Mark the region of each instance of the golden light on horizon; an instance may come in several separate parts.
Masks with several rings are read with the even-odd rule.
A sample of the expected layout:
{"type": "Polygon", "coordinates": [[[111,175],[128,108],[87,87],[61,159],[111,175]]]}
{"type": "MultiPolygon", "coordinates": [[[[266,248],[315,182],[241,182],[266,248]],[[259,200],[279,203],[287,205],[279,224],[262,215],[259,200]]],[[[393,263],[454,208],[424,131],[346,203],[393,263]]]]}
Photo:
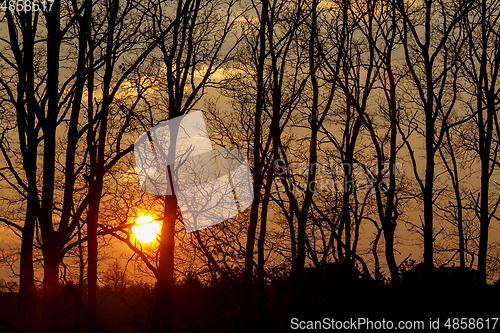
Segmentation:
{"type": "Polygon", "coordinates": [[[142,243],[149,243],[154,241],[160,232],[160,225],[158,221],[155,221],[154,217],[147,215],[141,216],[135,221],[137,225],[132,227],[132,232],[138,241],[142,243]]]}

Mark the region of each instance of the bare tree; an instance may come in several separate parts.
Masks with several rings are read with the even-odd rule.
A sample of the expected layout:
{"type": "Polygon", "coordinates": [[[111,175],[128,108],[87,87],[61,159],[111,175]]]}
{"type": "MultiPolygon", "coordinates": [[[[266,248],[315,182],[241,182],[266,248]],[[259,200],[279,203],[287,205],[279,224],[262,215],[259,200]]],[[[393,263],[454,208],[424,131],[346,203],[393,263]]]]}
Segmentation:
{"type": "MultiPolygon", "coordinates": [[[[339,108],[332,111],[330,119],[322,126],[323,133],[328,141],[338,152],[344,178],[342,186],[342,206],[337,235],[344,241],[337,241],[337,254],[340,261],[345,261],[350,270],[353,270],[355,260],[360,257],[354,253],[357,236],[358,211],[351,215],[351,208],[363,208],[352,201],[358,201],[357,196],[353,196],[354,191],[357,191],[356,180],[353,173],[358,159],[357,148],[365,144],[361,141],[363,125],[369,121],[368,114],[368,101],[379,69],[375,58],[374,39],[374,32],[371,25],[366,24],[366,32],[361,29],[362,19],[366,11],[361,3],[350,3],[342,1],[335,4],[338,11],[337,17],[329,23],[331,27],[329,34],[324,37],[331,37],[332,43],[320,42],[320,55],[324,61],[326,69],[326,76],[341,93],[335,103],[341,103],[339,108]],[[341,135],[336,135],[332,128],[338,123],[342,124],[341,135]]],[[[373,15],[367,15],[369,20],[373,20],[373,15]]]]}
{"type": "Polygon", "coordinates": [[[443,144],[438,150],[451,182],[454,201],[450,200],[443,202],[443,207],[437,206],[439,210],[443,211],[443,219],[448,220],[454,225],[456,225],[456,230],[458,238],[458,249],[456,250],[456,246],[452,246],[453,253],[452,259],[458,252],[460,267],[465,268],[467,264],[468,245],[469,235],[467,235],[466,224],[472,222],[473,219],[467,217],[467,198],[468,194],[465,182],[469,180],[472,170],[468,170],[462,166],[472,160],[467,151],[468,147],[461,142],[461,134],[468,130],[470,126],[470,121],[462,126],[448,129],[443,144]]]}
{"type": "MultiPolygon", "coordinates": [[[[34,327],[34,302],[26,303],[33,291],[32,285],[31,250],[34,234],[30,230],[38,225],[36,239],[40,244],[43,255],[44,267],[42,327],[44,332],[53,332],[57,330],[57,300],[59,281],[59,265],[66,247],[85,218],[89,224],[90,257],[94,252],[93,216],[98,208],[100,189],[104,175],[121,157],[132,149],[131,143],[123,147],[123,135],[117,134],[111,146],[117,150],[106,150],[108,135],[107,120],[111,112],[109,107],[121,86],[144,61],[157,44],[159,40],[147,41],[136,36],[145,36],[141,30],[146,17],[141,3],[129,2],[122,7],[120,2],[94,4],[90,1],[65,3],[55,2],[42,11],[5,12],[10,40],[2,40],[8,48],[1,55],[8,69],[1,78],[2,86],[18,120],[18,126],[11,130],[17,132],[20,142],[22,169],[11,163],[13,156],[5,136],[3,142],[4,158],[9,166],[10,176],[17,181],[23,193],[30,187],[30,204],[26,211],[28,221],[25,225],[22,280],[23,288],[20,305],[20,329],[32,331],[34,327]],[[88,72],[100,74],[99,69],[104,66],[102,108],[91,106],[95,100],[93,75],[89,76],[88,72]],[[118,72],[114,69],[120,57],[131,51],[127,68],[118,72]],[[91,13],[99,8],[109,16],[97,18],[95,22],[91,22],[91,13]],[[135,53],[137,45],[144,46],[143,52],[135,53]],[[102,47],[103,52],[94,58],[92,54],[102,47]],[[15,77],[21,84],[13,85],[11,77],[15,77]],[[19,176],[20,172],[26,172],[26,180],[19,176]],[[85,93],[89,96],[87,105],[84,99],[85,93]],[[74,71],[69,70],[69,64],[73,65],[74,71]],[[33,317],[24,318],[26,313],[33,317]]],[[[133,108],[124,112],[121,129],[122,134],[128,127],[133,108]]],[[[97,272],[91,270],[97,263],[90,258],[90,280],[96,279],[97,272]]],[[[93,300],[90,292],[90,322],[96,322],[92,315],[93,300]]]]}
{"type": "Polygon", "coordinates": [[[257,266],[258,287],[263,297],[265,275],[267,222],[275,167],[274,162],[278,160],[281,137],[305,85],[305,76],[301,74],[299,68],[303,59],[297,39],[298,28],[303,19],[304,2],[291,3],[284,1],[251,1],[251,8],[244,24],[245,42],[241,44],[239,60],[241,64],[235,67],[235,74],[230,76],[223,93],[230,97],[235,110],[242,109],[244,115],[241,122],[248,135],[247,142],[252,167],[254,200],[250,210],[250,219],[247,231],[245,254],[244,297],[244,320],[249,330],[252,326],[252,296],[254,267],[257,266]],[[255,266],[254,250],[257,238],[257,261],[255,266]]]}
{"type": "MultiPolygon", "coordinates": [[[[184,115],[191,111],[204,95],[208,87],[216,87],[220,83],[212,79],[215,73],[229,66],[234,48],[238,45],[239,39],[234,30],[239,17],[244,11],[237,12],[236,1],[215,1],[188,0],[175,3],[166,2],[156,8],[151,32],[158,43],[158,52],[154,55],[161,60],[156,63],[164,68],[161,74],[162,83],[158,86],[157,105],[168,112],[156,112],[143,122],[145,131],[163,121],[184,115]]],[[[159,256],[160,260],[157,273],[158,282],[157,303],[164,332],[172,332],[172,319],[174,308],[172,302],[174,263],[174,237],[176,233],[176,221],[178,221],[178,207],[176,194],[172,192],[162,198],[164,203],[159,256]]],[[[170,156],[175,150],[175,145],[171,144],[164,152],[170,156]]],[[[153,331],[159,331],[161,321],[153,320],[153,331]]],[[[172,180],[172,174],[168,170],[168,179],[172,180]]],[[[176,137],[177,133],[173,129],[171,136],[176,137]]]]}
{"type": "Polygon", "coordinates": [[[387,130],[383,130],[382,134],[378,134],[371,120],[367,120],[367,125],[376,153],[377,163],[375,173],[369,174],[373,181],[379,218],[381,223],[385,242],[385,255],[391,278],[391,283],[399,283],[399,269],[395,259],[394,248],[394,236],[399,214],[398,210],[397,185],[397,173],[402,171],[397,168],[397,155],[401,147],[398,143],[398,134],[397,125],[400,119],[399,112],[398,98],[396,94],[398,79],[394,72],[394,64],[393,54],[400,41],[397,38],[401,20],[396,8],[391,2],[381,2],[379,6],[369,7],[368,17],[373,16],[372,20],[368,19],[365,25],[368,27],[375,23],[378,29],[375,34],[381,42],[373,37],[372,46],[380,58],[381,68],[379,75],[387,106],[380,105],[380,110],[383,114],[383,118],[387,123],[387,130]],[[384,179],[389,174],[389,184],[385,183],[384,179]],[[388,144],[388,153],[383,150],[388,144]]]}
{"type": "Polygon", "coordinates": [[[411,86],[418,92],[417,96],[408,96],[413,106],[417,107],[417,111],[408,116],[409,121],[408,126],[419,133],[425,139],[425,169],[423,178],[416,161],[414,149],[410,144],[407,133],[400,130],[413,163],[414,174],[422,196],[424,215],[422,226],[424,241],[424,262],[427,269],[434,267],[433,254],[434,235],[433,230],[433,207],[436,199],[435,188],[436,175],[435,160],[436,154],[448,127],[452,126],[450,118],[457,100],[457,89],[452,89],[457,81],[457,53],[452,47],[459,48],[461,44],[452,45],[450,36],[457,35],[460,28],[459,24],[467,11],[473,6],[473,2],[435,1],[428,0],[421,3],[410,3],[398,2],[398,9],[403,19],[402,43],[404,48],[407,69],[411,86]],[[418,117],[423,116],[423,121],[418,117]]]}
{"type": "Polygon", "coordinates": [[[476,3],[472,9],[464,15],[463,25],[465,42],[465,55],[459,57],[465,81],[464,86],[468,98],[467,102],[468,110],[472,118],[473,127],[469,128],[474,131],[472,136],[462,135],[467,147],[475,152],[480,164],[480,188],[477,194],[472,196],[473,207],[480,224],[480,231],[478,261],[479,284],[486,285],[489,228],[492,217],[498,220],[496,214],[500,201],[494,194],[497,189],[498,182],[494,182],[494,175],[498,175],[498,150],[499,146],[498,97],[500,90],[499,86],[500,58],[498,13],[500,12],[500,3],[496,1],[476,3]]]}

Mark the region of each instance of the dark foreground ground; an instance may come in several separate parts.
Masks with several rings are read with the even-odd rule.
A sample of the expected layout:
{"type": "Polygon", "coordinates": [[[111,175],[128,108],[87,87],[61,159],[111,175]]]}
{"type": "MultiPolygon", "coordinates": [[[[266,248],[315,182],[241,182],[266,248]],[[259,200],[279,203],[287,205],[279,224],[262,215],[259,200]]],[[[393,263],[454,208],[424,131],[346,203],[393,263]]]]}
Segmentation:
{"type": "MultiPolygon", "coordinates": [[[[296,331],[291,328],[315,328],[332,329],[337,321],[355,323],[350,331],[365,329],[372,331],[378,328],[384,331],[388,330],[391,321],[395,329],[401,320],[408,326],[424,325],[427,331],[431,325],[444,331],[448,320],[451,329],[465,324],[461,318],[466,318],[468,332],[482,320],[484,332],[500,331],[500,319],[493,331],[494,318],[500,318],[500,285],[481,288],[458,281],[441,281],[419,277],[398,287],[377,284],[363,279],[339,279],[329,276],[313,274],[304,280],[301,287],[296,288],[290,280],[283,278],[266,286],[264,293],[255,292],[253,317],[255,322],[254,332],[277,332],[296,331]]],[[[242,306],[241,287],[237,282],[218,282],[207,288],[194,281],[188,281],[176,287],[174,301],[174,332],[242,332],[245,328],[241,315],[242,306]]],[[[99,289],[99,326],[102,332],[148,332],[151,322],[154,288],[136,284],[121,289],[103,288],[99,289]]],[[[81,312],[79,325],[75,320],[75,303],[70,288],[61,288],[60,307],[60,332],[75,332],[77,325],[81,333],[86,331],[86,317],[84,308],[81,312]]],[[[1,293],[0,298],[0,332],[13,332],[17,299],[17,294],[1,293]]]]}

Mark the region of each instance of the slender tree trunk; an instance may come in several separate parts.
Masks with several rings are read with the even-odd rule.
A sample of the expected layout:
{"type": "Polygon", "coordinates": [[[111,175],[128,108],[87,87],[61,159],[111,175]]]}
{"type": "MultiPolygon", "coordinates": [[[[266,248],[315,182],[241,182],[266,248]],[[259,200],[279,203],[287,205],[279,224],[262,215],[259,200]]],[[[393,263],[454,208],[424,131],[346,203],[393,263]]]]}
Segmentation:
{"type": "MultiPolygon", "coordinates": [[[[489,175],[487,175],[489,171],[488,169],[489,161],[483,158],[482,163],[481,187],[480,214],[480,234],[478,256],[478,282],[481,286],[486,284],[487,256],[488,246],[489,228],[489,224],[490,220],[488,214],[488,205],[489,175]]],[[[488,154],[489,157],[489,151],[488,154]]]]}
{"type": "MultiPolygon", "coordinates": [[[[384,232],[386,261],[391,275],[391,284],[398,284],[400,281],[399,272],[399,268],[396,262],[394,254],[394,235],[397,224],[397,209],[395,201],[396,191],[396,166],[397,144],[397,127],[398,117],[396,93],[396,83],[392,69],[391,59],[392,53],[392,43],[395,37],[393,33],[391,45],[390,44],[386,64],[390,87],[389,92],[389,100],[391,137],[390,146],[389,171],[389,188],[386,194],[386,208],[382,224],[384,232]]],[[[395,16],[395,10],[393,7],[393,19],[395,16]]],[[[395,22],[392,28],[396,31],[395,22]]]]}
{"type": "Polygon", "coordinates": [[[261,223],[259,236],[258,243],[258,260],[257,267],[258,287],[261,292],[264,292],[264,278],[265,272],[264,268],[265,258],[265,240],[267,224],[267,218],[268,204],[270,200],[270,195],[272,183],[272,179],[274,174],[272,167],[267,172],[267,177],[265,187],[265,192],[262,204],[261,219],[261,223]]]}
{"type": "MultiPolygon", "coordinates": [[[[105,64],[105,69],[103,81],[103,98],[102,107],[96,119],[100,120],[99,135],[96,140],[93,125],[89,130],[89,134],[88,139],[93,140],[88,143],[91,157],[91,180],[89,186],[89,193],[91,200],[89,204],[89,214],[87,219],[88,241],[88,298],[89,306],[88,325],[89,333],[93,333],[97,331],[97,276],[98,254],[97,225],[99,216],[100,200],[102,194],[105,159],[105,155],[109,108],[111,103],[111,80],[114,68],[113,57],[114,38],[117,18],[120,0],[113,0],[109,20],[109,25],[107,33],[108,37],[106,44],[105,64]]],[[[93,71],[89,76],[89,87],[93,88],[93,71]]],[[[89,106],[89,120],[92,119],[91,109],[92,103],[89,106]]],[[[91,8],[86,8],[86,15],[89,15],[91,8]]],[[[92,46],[90,46],[90,52],[94,52],[92,46]]],[[[92,72],[92,62],[89,67],[92,72]]]]}
{"type": "MultiPolygon", "coordinates": [[[[173,316],[173,310],[174,266],[174,246],[175,224],[177,213],[177,200],[175,195],[167,195],[165,198],[164,217],[161,234],[160,262],[159,275],[164,284],[163,305],[163,310],[162,314],[163,322],[163,333],[169,333],[173,332],[172,322],[173,316]]],[[[170,182],[172,185],[171,178],[170,176],[170,182]]]]}
{"type": "MultiPolygon", "coordinates": [[[[483,134],[480,134],[480,141],[481,177],[480,204],[480,234],[478,256],[478,283],[481,285],[486,285],[487,267],[487,257],[490,219],[489,207],[490,171],[490,154],[494,119],[493,114],[496,110],[495,104],[492,97],[488,96],[489,92],[486,93],[488,99],[487,103],[486,129],[483,134]]],[[[478,109],[478,113],[482,113],[482,109],[478,109]]],[[[480,123],[483,123],[482,119],[480,123]]]]}
{"type": "MultiPolygon", "coordinates": [[[[354,191],[352,177],[351,173],[352,161],[344,163],[348,166],[346,168],[344,178],[344,183],[343,202],[341,215],[342,223],[344,234],[345,253],[343,259],[349,264],[351,261],[351,224],[349,208],[350,204],[350,199],[351,191],[354,191]]],[[[342,237],[342,235],[339,231],[339,236],[342,237]]]]}
{"type": "Polygon", "coordinates": [[[396,263],[394,252],[394,228],[395,227],[392,226],[384,228],[385,252],[385,254],[388,267],[390,271],[391,277],[391,283],[396,285],[399,281],[399,269],[396,263]]]}
{"type": "Polygon", "coordinates": [[[423,191],[424,217],[423,233],[424,241],[424,254],[423,252],[424,265],[427,270],[431,270],[434,266],[433,259],[433,244],[434,240],[433,231],[433,192],[435,164],[435,145],[434,138],[436,122],[434,118],[433,107],[434,92],[433,87],[433,65],[429,57],[430,34],[431,6],[430,1],[427,5],[425,29],[425,37],[426,43],[423,50],[423,55],[425,63],[427,92],[426,96],[427,100],[425,106],[425,137],[426,159],[425,182],[423,191]]]}
{"type": "Polygon", "coordinates": [[[244,324],[247,328],[251,332],[252,322],[252,295],[253,285],[254,247],[256,235],[256,230],[258,219],[258,209],[260,204],[260,190],[262,183],[261,177],[258,172],[254,172],[254,189],[258,189],[259,191],[254,193],[254,202],[253,200],[250,216],[250,223],[248,228],[247,237],[245,257],[244,291],[243,296],[243,316],[244,324]]]}
{"type": "Polygon", "coordinates": [[[25,223],[22,229],[19,288],[19,296],[17,316],[18,332],[34,332],[36,329],[36,290],[34,282],[33,259],[33,244],[36,215],[39,208],[37,188],[37,168],[36,153],[38,146],[38,140],[35,128],[34,115],[29,115],[31,111],[35,111],[37,107],[36,103],[33,104],[32,88],[35,84],[33,64],[33,57],[34,32],[32,28],[31,15],[27,15],[27,23],[22,27],[23,43],[26,43],[22,51],[24,56],[23,63],[20,64],[18,72],[19,81],[17,87],[18,97],[17,116],[19,139],[23,153],[23,159],[25,162],[23,166],[28,179],[28,193],[25,223]],[[27,143],[25,140],[25,133],[28,138],[27,143]],[[24,101],[28,107],[24,110],[25,106],[24,101]],[[26,91],[26,101],[24,99],[26,91]]]}
{"type": "Polygon", "coordinates": [[[253,156],[254,200],[252,204],[250,216],[250,221],[247,234],[247,239],[245,253],[245,266],[244,281],[243,304],[243,316],[244,324],[249,332],[252,328],[252,301],[254,254],[254,249],[260,202],[261,194],[261,189],[263,181],[262,177],[261,152],[261,118],[264,105],[264,64],[266,57],[266,26],[268,18],[268,0],[263,0],[259,35],[260,48],[259,49],[259,56],[257,66],[257,97],[255,118],[253,156]]]}
{"type": "Polygon", "coordinates": [[[449,128],[446,132],[447,148],[446,150],[451,160],[451,168],[444,155],[442,149],[440,149],[440,153],[443,161],[452,181],[456,203],[456,217],[454,216],[455,220],[456,218],[458,232],[459,242],[459,259],[461,268],[466,268],[465,253],[465,242],[463,226],[463,213],[462,200],[460,192],[460,188],[459,171],[451,137],[449,128]]]}
{"type": "MultiPolygon", "coordinates": [[[[81,312],[81,304],[83,297],[83,287],[84,281],[85,263],[83,249],[83,247],[81,243],[78,244],[79,262],[79,279],[78,283],[77,296],[75,300],[75,333],[79,333],[81,329],[80,327],[81,320],[80,322],[81,312]]],[[[81,230],[82,229],[78,228],[78,241],[81,242],[81,230]]]]}
{"type": "Polygon", "coordinates": [[[28,198],[28,208],[22,233],[21,248],[20,271],[19,298],[17,311],[18,321],[18,331],[22,333],[31,333],[36,331],[36,290],[34,282],[33,259],[33,243],[35,220],[35,214],[36,210],[28,198]]]}
{"type": "Polygon", "coordinates": [[[423,227],[424,245],[424,264],[427,270],[434,268],[433,257],[433,194],[434,172],[434,167],[433,138],[433,129],[426,133],[426,134],[427,165],[425,183],[426,184],[423,192],[424,210],[424,223],[423,227]],[[427,138],[428,135],[432,138],[427,138]]]}
{"type": "Polygon", "coordinates": [[[306,230],[309,210],[315,190],[317,161],[317,132],[319,127],[318,118],[318,111],[319,89],[316,74],[316,63],[315,42],[317,27],[317,0],[312,0],[312,6],[311,33],[309,37],[309,52],[308,56],[312,90],[311,125],[308,175],[305,193],[306,193],[300,214],[297,221],[297,257],[294,275],[295,282],[302,283],[306,254],[306,247],[307,237],[306,230]]]}
{"type": "Polygon", "coordinates": [[[487,267],[487,257],[490,219],[489,212],[489,183],[491,174],[490,169],[490,159],[494,119],[494,115],[497,111],[496,102],[497,97],[494,92],[494,79],[488,83],[487,70],[488,65],[487,55],[488,51],[487,22],[487,9],[486,2],[482,2],[481,7],[481,18],[482,48],[480,74],[477,92],[477,103],[479,139],[479,155],[481,162],[481,179],[480,202],[480,211],[479,215],[480,223],[480,234],[478,256],[478,283],[481,285],[486,285],[487,267]],[[484,106],[486,110],[486,118],[484,120],[483,111],[484,106]]]}
{"type": "MultiPolygon", "coordinates": [[[[279,128],[281,115],[281,85],[279,71],[277,62],[278,58],[275,51],[274,38],[274,18],[267,19],[269,45],[270,51],[273,83],[272,104],[272,119],[270,129],[270,135],[272,138],[272,161],[270,165],[266,165],[263,171],[267,175],[261,209],[260,230],[258,242],[257,282],[260,292],[261,290],[260,302],[264,302],[264,273],[265,251],[264,247],[267,228],[267,221],[268,207],[270,199],[272,182],[274,175],[274,170],[273,166],[277,160],[278,156],[278,148],[280,144],[280,132],[279,128]]],[[[258,307],[262,308],[263,304],[258,307]]]]}
{"type": "Polygon", "coordinates": [[[433,115],[433,107],[434,93],[433,88],[434,84],[433,79],[433,65],[429,57],[431,13],[431,3],[427,1],[425,28],[425,39],[426,43],[422,50],[425,66],[425,79],[427,88],[426,95],[427,100],[425,106],[425,139],[426,159],[425,184],[422,192],[424,208],[424,223],[423,227],[424,247],[423,259],[426,270],[430,270],[434,267],[433,258],[433,191],[435,163],[434,164],[435,150],[434,136],[435,130],[435,121],[433,115]]]}
{"type": "Polygon", "coordinates": [[[456,197],[457,201],[457,224],[459,239],[459,253],[460,265],[461,269],[466,267],[465,254],[465,240],[463,226],[463,212],[461,199],[460,194],[458,188],[457,188],[455,192],[456,197]]]}
{"type": "Polygon", "coordinates": [[[376,236],[373,242],[372,248],[372,252],[374,257],[374,261],[375,279],[379,283],[382,279],[382,275],[380,269],[380,262],[378,254],[378,243],[382,234],[383,229],[377,227],[378,229],[376,236]]]}
{"type": "Polygon", "coordinates": [[[98,253],[97,230],[97,225],[100,197],[100,191],[96,188],[98,184],[91,184],[90,193],[94,193],[92,202],[89,206],[89,214],[86,220],[87,225],[88,245],[88,272],[87,276],[88,284],[88,332],[92,333],[97,331],[97,326],[96,322],[97,314],[97,273],[98,253]]]}

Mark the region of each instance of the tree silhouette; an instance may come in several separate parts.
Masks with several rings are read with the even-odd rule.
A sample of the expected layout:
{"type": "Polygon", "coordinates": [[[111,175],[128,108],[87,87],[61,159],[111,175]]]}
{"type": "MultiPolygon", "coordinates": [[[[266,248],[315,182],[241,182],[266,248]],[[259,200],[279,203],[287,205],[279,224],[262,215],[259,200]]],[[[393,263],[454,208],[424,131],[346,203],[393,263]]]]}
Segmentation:
{"type": "MultiPolygon", "coordinates": [[[[35,11],[33,2],[0,5],[0,222],[4,230],[19,238],[18,245],[2,246],[0,261],[19,278],[18,291],[6,282],[0,286],[0,325],[22,332],[58,332],[74,326],[74,331],[106,331],[117,321],[116,329],[158,331],[280,331],[290,328],[290,318],[322,316],[326,312],[352,316],[354,306],[361,314],[398,316],[406,311],[419,316],[418,308],[407,308],[398,297],[427,301],[430,315],[498,310],[486,301],[499,296],[492,282],[498,278],[498,211],[500,126],[498,121],[500,57],[498,1],[445,0],[399,1],[184,0],[180,1],[71,0],[40,3],[35,11]],[[183,192],[147,194],[140,187],[134,142],[160,124],[202,108],[213,147],[235,147],[247,151],[255,199],[248,210],[224,222],[188,234],[180,213],[183,192]],[[156,241],[148,245],[139,242],[131,231],[138,216],[153,214],[162,227],[156,241]],[[370,297],[380,301],[379,308],[366,301],[370,297]],[[129,261],[125,270],[120,266],[125,255],[129,261]]],[[[195,159],[184,159],[182,166],[194,172],[186,182],[197,182],[215,170],[195,159]]],[[[164,171],[171,187],[177,174],[173,164],[164,171]]],[[[153,149],[172,155],[175,144],[153,149]]],[[[209,199],[210,192],[199,193],[198,198],[209,199]]]]}

